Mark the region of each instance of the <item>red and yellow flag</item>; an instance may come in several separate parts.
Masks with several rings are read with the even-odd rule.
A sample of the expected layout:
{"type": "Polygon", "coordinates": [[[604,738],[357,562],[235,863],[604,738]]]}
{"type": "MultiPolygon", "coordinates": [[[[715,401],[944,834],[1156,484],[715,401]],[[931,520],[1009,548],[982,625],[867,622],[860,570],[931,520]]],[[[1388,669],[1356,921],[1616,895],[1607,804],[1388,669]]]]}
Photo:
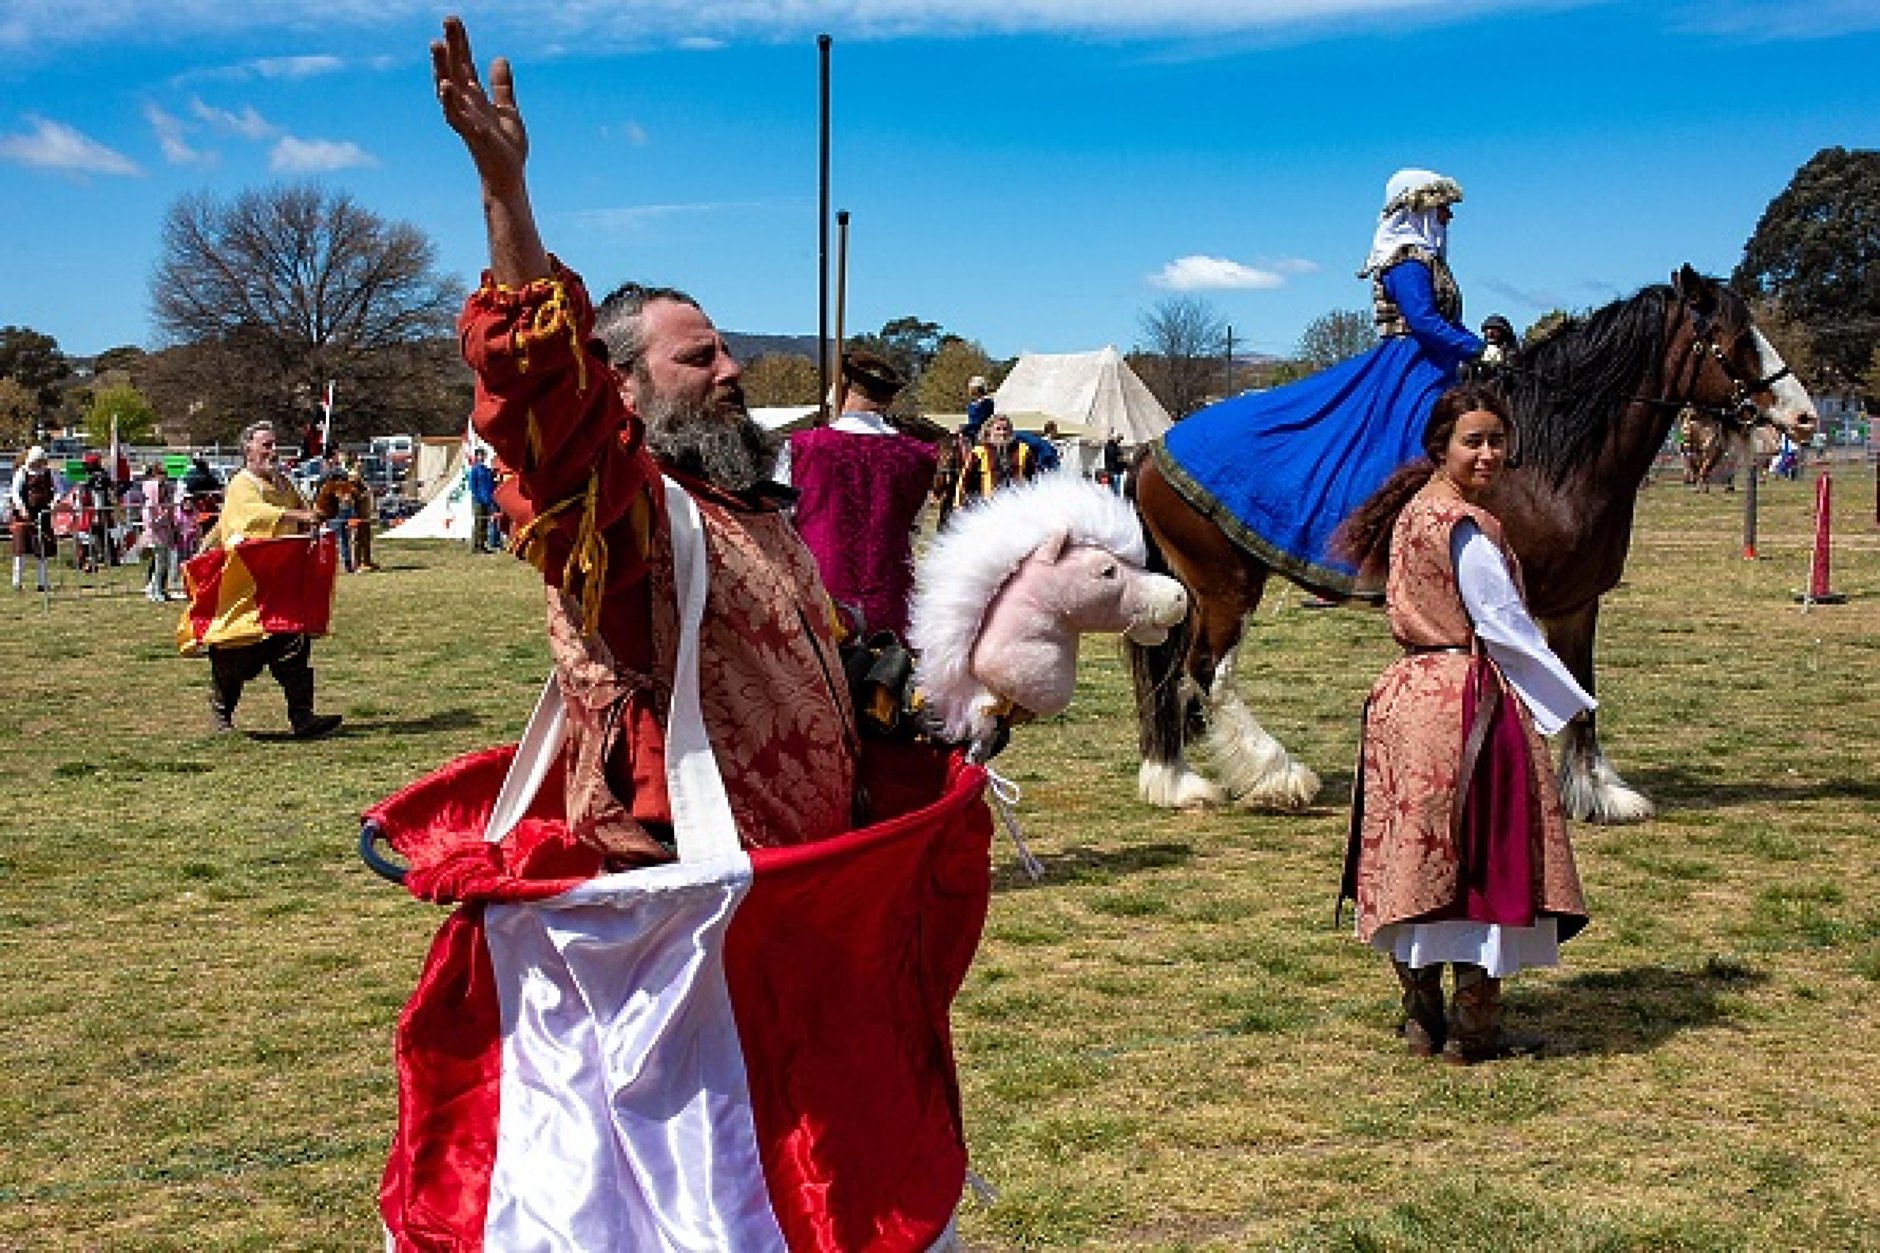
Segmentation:
{"type": "Polygon", "coordinates": [[[246,540],[232,546],[208,549],[182,565],[189,603],[177,625],[178,647],[189,656],[210,645],[253,643],[270,634],[299,633],[322,636],[328,632],[336,585],[337,549],[330,534],[246,540]]]}

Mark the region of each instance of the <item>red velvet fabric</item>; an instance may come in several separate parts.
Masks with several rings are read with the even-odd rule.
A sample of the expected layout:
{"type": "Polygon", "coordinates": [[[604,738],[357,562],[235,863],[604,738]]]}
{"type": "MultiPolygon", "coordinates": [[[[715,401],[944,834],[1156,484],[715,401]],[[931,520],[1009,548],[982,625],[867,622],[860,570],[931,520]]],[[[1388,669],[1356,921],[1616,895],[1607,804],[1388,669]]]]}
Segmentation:
{"type": "Polygon", "coordinates": [[[1520,698],[1505,685],[1491,662],[1476,657],[1463,692],[1464,733],[1476,720],[1485,684],[1501,685],[1500,698],[1494,706],[1488,731],[1465,797],[1459,844],[1460,915],[1470,920],[1524,928],[1534,924],[1538,892],[1534,881],[1532,816],[1534,799],[1528,746],[1513,704],[1520,698]]]}
{"type": "Polygon", "coordinates": [[[799,494],[794,515],[797,528],[811,553],[832,599],[862,610],[868,632],[888,630],[905,637],[913,575],[911,530],[932,489],[938,453],[929,445],[905,434],[870,435],[822,427],[791,435],[790,479],[799,494]]]}
{"type": "Polygon", "coordinates": [[[773,1208],[793,1252],[922,1251],[940,1236],[960,1200],[967,1159],[948,1012],[978,943],[988,901],[991,818],[982,800],[983,771],[954,764],[942,799],[930,806],[822,844],[752,851],[755,885],[732,920],[726,943],[726,974],[744,1051],[758,1140],[773,1208]]]}
{"type": "MultiPolygon", "coordinates": [[[[792,1250],[918,1253],[939,1237],[961,1196],[966,1156],[947,1012],[977,947],[988,903],[991,818],[983,800],[984,770],[925,747],[869,744],[864,761],[879,822],[822,843],[750,852],[754,880],[726,936],[725,963],[772,1207],[792,1250]]],[[[380,1191],[380,1212],[397,1250],[481,1249],[500,1113],[501,1045],[498,997],[481,929],[485,901],[541,899],[579,883],[584,855],[559,820],[555,770],[526,817],[499,847],[479,838],[513,748],[467,754],[367,811],[412,866],[408,887],[423,899],[464,901],[440,931],[396,1033],[399,1122],[380,1191]]]]}

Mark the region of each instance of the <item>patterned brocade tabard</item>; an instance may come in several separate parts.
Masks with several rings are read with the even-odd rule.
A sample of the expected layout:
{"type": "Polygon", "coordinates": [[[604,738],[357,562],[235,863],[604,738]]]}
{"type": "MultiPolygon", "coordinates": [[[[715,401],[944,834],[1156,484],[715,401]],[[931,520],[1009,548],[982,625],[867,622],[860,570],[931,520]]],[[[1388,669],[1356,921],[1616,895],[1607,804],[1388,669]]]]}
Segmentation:
{"type": "MultiPolygon", "coordinates": [[[[1518,589],[1521,575],[1497,520],[1485,511],[1426,487],[1404,508],[1393,531],[1386,608],[1392,637],[1407,651],[1380,674],[1367,703],[1357,787],[1361,795],[1356,888],[1359,939],[1369,944],[1378,927],[1389,923],[1459,918],[1464,868],[1451,825],[1459,767],[1469,726],[1464,716],[1466,687],[1476,662],[1476,634],[1458,587],[1451,555],[1451,536],[1465,517],[1504,553],[1518,589]]],[[[1517,819],[1527,827],[1533,909],[1560,917],[1562,939],[1583,926],[1586,909],[1546,746],[1518,698],[1494,670],[1505,709],[1518,720],[1526,751],[1531,807],[1517,819]]]]}
{"type": "MultiPolygon", "coordinates": [[[[710,579],[699,643],[702,713],[745,847],[794,845],[832,837],[852,826],[857,742],[836,646],[821,611],[811,618],[802,607],[825,603],[812,559],[783,513],[737,511],[694,493],[705,535],[710,579]]],[[[567,807],[575,837],[604,854],[637,863],[668,859],[670,812],[665,789],[665,723],[668,716],[679,629],[670,532],[663,524],[652,535],[648,581],[652,655],[665,660],[649,675],[625,666],[600,636],[583,634],[579,602],[552,587],[547,592],[549,639],[569,718],[567,807]]]]}
{"type": "Polygon", "coordinates": [[[1462,312],[1462,300],[1460,290],[1444,260],[1428,250],[1413,244],[1406,244],[1373,273],[1374,324],[1380,337],[1402,336],[1411,333],[1408,324],[1386,290],[1382,275],[1391,268],[1407,261],[1421,262],[1430,270],[1434,297],[1438,311],[1448,322],[1459,323],[1462,312]]]}

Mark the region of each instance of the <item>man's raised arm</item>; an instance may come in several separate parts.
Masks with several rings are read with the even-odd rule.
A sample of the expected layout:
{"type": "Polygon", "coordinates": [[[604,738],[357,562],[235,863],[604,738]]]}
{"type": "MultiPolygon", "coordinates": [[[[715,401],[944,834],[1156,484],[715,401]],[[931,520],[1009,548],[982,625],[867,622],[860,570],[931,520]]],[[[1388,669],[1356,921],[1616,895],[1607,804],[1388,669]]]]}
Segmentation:
{"type": "Polygon", "coordinates": [[[491,277],[499,284],[514,288],[550,274],[549,258],[534,220],[524,175],[528,144],[526,129],[516,105],[511,69],[506,57],[492,61],[488,94],[479,82],[466,31],[460,19],[452,15],[443,21],[443,38],[430,44],[435,90],[447,123],[463,140],[479,174],[489,244],[491,277]]]}

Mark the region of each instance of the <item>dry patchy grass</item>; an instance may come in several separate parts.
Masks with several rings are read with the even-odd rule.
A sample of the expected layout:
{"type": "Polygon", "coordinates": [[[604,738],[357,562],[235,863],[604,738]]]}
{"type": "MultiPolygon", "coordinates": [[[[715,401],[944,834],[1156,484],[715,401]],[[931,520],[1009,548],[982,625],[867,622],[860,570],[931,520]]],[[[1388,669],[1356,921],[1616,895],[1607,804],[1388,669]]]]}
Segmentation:
{"type": "MultiPolygon", "coordinates": [[[[1767,487],[1758,562],[1741,559],[1736,497],[1655,485],[1644,494],[1628,582],[1607,600],[1600,644],[1603,735],[1618,766],[1662,806],[1653,823],[1574,832],[1595,921],[1558,969],[1511,982],[1511,1014],[1556,1041],[1555,1056],[1455,1071],[1399,1054],[1388,971],[1331,922],[1359,700],[1392,648],[1375,613],[1304,613],[1283,593],[1260,610],[1242,680],[1269,727],[1327,777],[1320,805],[1303,814],[1165,814],[1137,803],[1126,681],[1112,648],[1090,646],[1070,713],[1022,732],[998,766],[1025,789],[1020,821],[1049,876],[1030,886],[1000,848],[989,930],[955,1012],[974,1167],[1001,1191],[993,1207],[967,1206],[964,1234],[971,1250],[1852,1250],[1880,1245],[1873,1090],[1880,1065],[1880,868],[1874,844],[1879,758],[1880,562],[1865,474],[1838,479],[1834,586],[1850,604],[1797,611],[1810,532],[1808,483],[1767,487]]],[[[538,593],[518,565],[449,548],[385,546],[386,572],[343,581],[334,636],[315,650],[323,704],[347,714],[345,734],[312,745],[287,741],[278,692],[264,677],[242,709],[251,739],[206,735],[203,667],[168,648],[170,614],[130,595],[0,605],[0,923],[0,1144],[0,1249],[361,1249],[378,1241],[373,1195],[393,1116],[389,1032],[440,915],[372,878],[351,854],[358,810],[457,752],[514,737],[545,672],[538,593]]]]}

